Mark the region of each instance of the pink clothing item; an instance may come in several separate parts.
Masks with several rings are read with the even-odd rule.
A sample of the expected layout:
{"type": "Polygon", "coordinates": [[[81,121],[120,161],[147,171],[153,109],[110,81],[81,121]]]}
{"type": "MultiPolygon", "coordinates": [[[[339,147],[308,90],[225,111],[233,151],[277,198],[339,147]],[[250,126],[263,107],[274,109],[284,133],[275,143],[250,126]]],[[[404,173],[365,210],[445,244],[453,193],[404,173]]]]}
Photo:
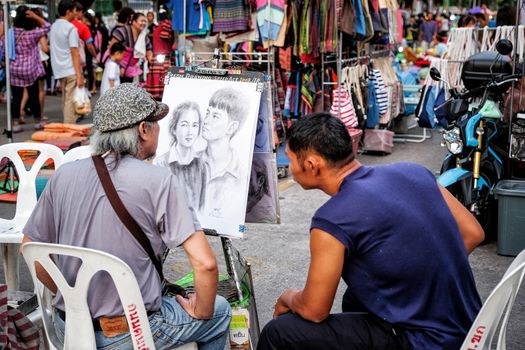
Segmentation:
{"type": "Polygon", "coordinates": [[[19,28],[14,29],[15,42],[17,42],[15,46],[16,50],[16,60],[10,62],[11,85],[21,87],[31,86],[37,79],[45,74],[45,70],[40,58],[38,44],[41,37],[46,35],[50,31],[51,26],[47,21],[43,26],[29,31],[19,28]]]}
{"type": "Polygon", "coordinates": [[[404,41],[403,40],[404,36],[402,22],[403,24],[402,10],[400,9],[399,8],[396,12],[396,22],[398,23],[397,28],[397,43],[400,44],[404,41]]]}

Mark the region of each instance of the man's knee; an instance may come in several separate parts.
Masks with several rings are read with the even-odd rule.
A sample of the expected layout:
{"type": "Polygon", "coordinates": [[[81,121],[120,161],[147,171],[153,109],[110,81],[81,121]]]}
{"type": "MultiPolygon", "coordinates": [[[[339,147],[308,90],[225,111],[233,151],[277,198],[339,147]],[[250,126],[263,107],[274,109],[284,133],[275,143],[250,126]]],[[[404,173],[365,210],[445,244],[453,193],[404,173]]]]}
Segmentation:
{"type": "Polygon", "coordinates": [[[272,320],[265,325],[261,333],[259,343],[258,349],[274,349],[283,348],[284,340],[290,332],[296,323],[296,315],[290,314],[285,314],[280,316],[276,319],[272,320]]]}

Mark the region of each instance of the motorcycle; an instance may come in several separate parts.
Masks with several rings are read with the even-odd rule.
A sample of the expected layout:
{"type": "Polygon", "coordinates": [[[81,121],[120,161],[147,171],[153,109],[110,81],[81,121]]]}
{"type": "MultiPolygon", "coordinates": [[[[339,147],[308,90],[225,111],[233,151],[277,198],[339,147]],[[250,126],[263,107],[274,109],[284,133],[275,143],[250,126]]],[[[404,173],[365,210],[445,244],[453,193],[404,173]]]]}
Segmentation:
{"type": "Polygon", "coordinates": [[[507,126],[502,120],[502,108],[505,93],[513,82],[521,78],[521,74],[512,74],[511,60],[508,55],[512,52],[512,42],[503,38],[496,45],[497,52],[484,52],[472,56],[464,63],[461,74],[466,90],[459,92],[452,88],[442,79],[438,69],[432,68],[430,72],[431,79],[441,81],[448,85],[451,98],[435,109],[436,113],[446,116],[448,126],[444,129],[442,145],[447,147],[448,151],[442,165],[440,175],[437,180],[439,184],[450,191],[469,211],[473,213],[485,231],[487,241],[496,239],[497,208],[493,190],[498,181],[508,176],[507,172],[509,159],[508,157],[507,126]]]}

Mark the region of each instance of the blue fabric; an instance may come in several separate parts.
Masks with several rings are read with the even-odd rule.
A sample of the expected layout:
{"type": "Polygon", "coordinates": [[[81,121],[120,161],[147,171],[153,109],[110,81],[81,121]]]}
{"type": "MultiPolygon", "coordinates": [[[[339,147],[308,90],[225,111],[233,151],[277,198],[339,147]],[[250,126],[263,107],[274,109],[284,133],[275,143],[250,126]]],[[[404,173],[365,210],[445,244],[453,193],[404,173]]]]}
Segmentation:
{"type": "Polygon", "coordinates": [[[9,51],[9,59],[13,61],[16,60],[16,43],[15,38],[14,29],[9,29],[8,33],[9,51]]]}
{"type": "Polygon", "coordinates": [[[367,120],[366,120],[368,128],[374,128],[379,122],[380,116],[379,107],[376,100],[376,95],[375,88],[373,80],[370,79],[368,85],[369,96],[368,99],[368,107],[367,120]]]}
{"type": "Polygon", "coordinates": [[[459,349],[481,306],[481,301],[477,291],[465,248],[456,222],[443,197],[431,172],[418,164],[399,163],[391,165],[372,167],[362,166],[345,178],[338,192],[316,211],[310,228],[318,228],[332,235],[346,247],[346,253],[342,275],[350,293],[370,312],[403,330],[414,349],[459,349]]]}
{"type": "MultiPolygon", "coordinates": [[[[197,320],[192,318],[180,305],[173,297],[163,297],[160,310],[149,317],[149,321],[153,338],[157,349],[170,349],[195,341],[199,342],[199,350],[223,350],[227,340],[229,327],[231,316],[231,310],[227,301],[223,297],[218,296],[215,303],[215,310],[214,314],[210,320],[197,320]]],[[[125,350],[132,349],[133,347],[129,333],[111,338],[105,336],[101,331],[96,331],[95,336],[97,345],[97,349],[112,350],[125,350]]],[[[64,321],[56,314],[54,325],[59,340],[63,342],[65,325],[64,321]]]]}
{"type": "MultiPolygon", "coordinates": [[[[201,12],[200,7],[199,0],[170,0],[171,1],[165,5],[172,11],[172,29],[178,33],[198,33],[203,30],[199,28],[201,12]],[[186,30],[184,30],[184,1],[186,2],[186,30]]],[[[205,12],[204,7],[201,11],[205,12]]],[[[209,14],[208,16],[208,24],[209,22],[209,14]]]]}
{"type": "Polygon", "coordinates": [[[433,90],[433,86],[425,86],[422,95],[420,102],[416,110],[416,114],[418,125],[423,128],[435,128],[435,113],[433,109],[435,102],[435,94],[433,90]]]}
{"type": "Polygon", "coordinates": [[[361,0],[353,0],[353,6],[355,14],[356,36],[358,40],[360,40],[366,37],[366,29],[365,22],[364,13],[361,0]]]}
{"type": "MultiPolygon", "coordinates": [[[[448,128],[448,122],[446,118],[446,114],[445,114],[443,109],[435,111],[434,111],[438,124],[444,128],[448,128]]],[[[443,87],[438,93],[434,103],[434,108],[441,106],[446,100],[446,95],[445,90],[443,87]]]]}

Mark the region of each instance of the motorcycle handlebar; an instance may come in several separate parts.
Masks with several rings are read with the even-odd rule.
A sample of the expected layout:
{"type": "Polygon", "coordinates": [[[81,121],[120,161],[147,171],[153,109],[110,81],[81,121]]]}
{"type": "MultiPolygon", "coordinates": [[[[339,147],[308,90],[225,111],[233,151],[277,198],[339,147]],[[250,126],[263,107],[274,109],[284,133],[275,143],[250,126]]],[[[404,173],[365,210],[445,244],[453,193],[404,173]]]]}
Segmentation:
{"type": "Polygon", "coordinates": [[[492,87],[498,87],[505,84],[513,81],[517,81],[519,79],[523,77],[523,75],[521,74],[516,74],[508,76],[507,76],[502,80],[495,82],[491,82],[486,85],[475,88],[464,93],[459,93],[457,94],[458,98],[462,99],[466,99],[472,97],[477,96],[486,89],[490,89],[492,87]]]}

